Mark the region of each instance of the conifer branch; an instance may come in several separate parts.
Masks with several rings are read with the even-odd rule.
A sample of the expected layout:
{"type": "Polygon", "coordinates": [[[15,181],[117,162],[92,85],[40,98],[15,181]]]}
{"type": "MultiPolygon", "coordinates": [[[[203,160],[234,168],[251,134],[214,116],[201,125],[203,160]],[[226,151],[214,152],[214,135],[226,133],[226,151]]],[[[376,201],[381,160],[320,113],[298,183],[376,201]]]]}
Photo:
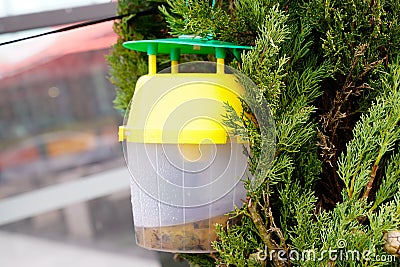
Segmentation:
{"type": "MultiPolygon", "coordinates": [[[[258,201],[254,201],[250,198],[249,198],[247,206],[251,217],[254,224],[262,240],[267,247],[269,251],[276,251],[280,248],[277,243],[273,240],[272,235],[273,231],[276,231],[276,229],[267,229],[268,222],[265,222],[262,217],[259,213],[257,207],[261,205],[258,201]]],[[[285,262],[280,259],[278,253],[272,253],[273,260],[274,266],[281,267],[288,266],[285,262]]],[[[269,215],[270,219],[272,217],[272,213],[269,209],[270,214],[269,215]]]]}
{"type": "Polygon", "coordinates": [[[400,119],[400,91],[396,82],[400,80],[399,65],[393,65],[390,72],[385,78],[386,80],[384,89],[381,96],[377,98],[377,100],[370,109],[368,115],[363,116],[354,129],[354,139],[348,144],[346,154],[343,154],[339,160],[339,167],[338,174],[345,183],[347,190],[347,194],[350,199],[357,197],[364,187],[364,192],[363,197],[367,198],[372,188],[382,157],[388,152],[392,150],[395,144],[400,138],[400,131],[398,126],[400,119]]]}
{"type": "Polygon", "coordinates": [[[368,199],[369,194],[372,188],[373,184],[374,181],[376,176],[379,164],[380,158],[381,160],[382,155],[380,155],[381,153],[381,148],[379,151],[379,155],[376,160],[372,168],[370,176],[370,180],[369,180],[364,193],[363,196],[363,198],[368,199]]]}
{"type": "MultiPolygon", "coordinates": [[[[340,147],[338,144],[342,138],[338,136],[337,132],[339,128],[343,124],[343,120],[348,117],[356,114],[348,109],[343,112],[343,107],[347,106],[351,96],[360,96],[363,90],[368,89],[372,89],[372,87],[365,83],[358,85],[356,83],[363,80],[367,74],[382,63],[386,59],[383,58],[366,65],[363,71],[354,77],[354,71],[360,59],[365,53],[368,46],[367,44],[362,44],[356,49],[351,67],[343,85],[341,90],[337,91],[332,106],[329,111],[321,116],[321,120],[323,127],[318,136],[320,137],[319,145],[322,151],[321,155],[323,158],[325,163],[329,165],[332,173],[332,183],[337,191],[330,194],[333,196],[339,193],[341,189],[340,179],[337,173],[337,163],[338,153],[340,153],[340,147]]],[[[377,167],[371,171],[371,188],[376,175],[377,167]]],[[[352,196],[353,187],[355,178],[353,178],[350,188],[350,195],[352,196]]],[[[368,196],[370,189],[367,189],[364,196],[368,196]]]]}
{"type": "Polygon", "coordinates": [[[385,172],[385,176],[382,182],[380,187],[376,193],[375,200],[373,205],[369,211],[373,211],[378,208],[380,204],[393,197],[397,193],[395,192],[400,192],[400,182],[399,184],[400,176],[400,154],[398,151],[396,154],[391,156],[387,165],[385,172]]]}
{"type": "MultiPolygon", "coordinates": [[[[268,218],[270,222],[271,225],[270,228],[271,231],[276,233],[280,240],[280,246],[284,248],[287,251],[286,241],[280,228],[276,225],[274,217],[272,213],[272,209],[270,205],[270,202],[269,195],[267,195],[264,191],[263,193],[263,200],[264,206],[262,206],[260,207],[264,210],[266,218],[268,218]]],[[[267,187],[266,188],[267,192],[269,192],[269,183],[267,183],[267,187]]]]}

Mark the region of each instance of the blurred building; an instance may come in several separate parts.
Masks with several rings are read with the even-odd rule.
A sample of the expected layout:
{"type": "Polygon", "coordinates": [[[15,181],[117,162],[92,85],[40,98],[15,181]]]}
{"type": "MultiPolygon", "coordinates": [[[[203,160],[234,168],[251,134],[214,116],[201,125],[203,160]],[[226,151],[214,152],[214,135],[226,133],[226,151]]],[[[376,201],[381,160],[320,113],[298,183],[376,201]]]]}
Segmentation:
{"type": "MultiPolygon", "coordinates": [[[[35,42],[44,42],[46,45],[23,60],[7,64],[2,63],[0,70],[0,91],[2,95],[0,99],[0,138],[2,145],[6,142],[25,135],[62,128],[71,123],[92,122],[99,118],[106,116],[117,116],[112,107],[112,101],[114,97],[114,91],[111,84],[107,80],[108,72],[104,57],[116,40],[116,36],[112,29],[112,21],[60,34],[59,37],[47,39],[37,38],[35,42]]],[[[14,52],[17,56],[19,52],[17,48],[14,52]]],[[[26,50],[30,46],[22,48],[26,50]]]]}
{"type": "MultiPolygon", "coordinates": [[[[26,191],[36,186],[43,186],[57,182],[58,174],[78,167],[121,158],[121,150],[117,140],[117,128],[123,118],[113,107],[112,102],[115,96],[115,90],[107,79],[108,69],[105,58],[111,47],[116,41],[116,35],[112,30],[112,21],[47,37],[43,37],[30,41],[42,43],[29,55],[10,63],[1,63],[0,74],[0,143],[0,197],[26,191]]],[[[14,49],[13,53],[18,57],[18,49],[30,49],[29,45],[14,49]]]]}

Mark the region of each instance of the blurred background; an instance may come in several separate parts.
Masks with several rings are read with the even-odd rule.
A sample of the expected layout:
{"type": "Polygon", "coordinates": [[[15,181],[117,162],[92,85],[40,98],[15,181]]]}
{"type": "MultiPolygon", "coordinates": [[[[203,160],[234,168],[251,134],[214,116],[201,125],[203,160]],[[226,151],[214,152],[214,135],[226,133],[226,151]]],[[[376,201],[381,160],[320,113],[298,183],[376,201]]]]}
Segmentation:
{"type": "MultiPolygon", "coordinates": [[[[0,267],[33,266],[43,267],[52,266],[120,266],[188,266],[174,260],[172,254],[149,251],[135,245],[129,187],[129,176],[117,136],[118,126],[122,124],[122,115],[112,107],[116,91],[108,80],[108,67],[104,59],[117,37],[112,29],[113,21],[90,26],[0,46],[0,267]]],[[[66,0],[51,1],[47,0],[0,0],[0,43],[43,33],[57,29],[73,23],[114,16],[117,3],[108,1],[82,0],[78,1],[66,0]]]]}

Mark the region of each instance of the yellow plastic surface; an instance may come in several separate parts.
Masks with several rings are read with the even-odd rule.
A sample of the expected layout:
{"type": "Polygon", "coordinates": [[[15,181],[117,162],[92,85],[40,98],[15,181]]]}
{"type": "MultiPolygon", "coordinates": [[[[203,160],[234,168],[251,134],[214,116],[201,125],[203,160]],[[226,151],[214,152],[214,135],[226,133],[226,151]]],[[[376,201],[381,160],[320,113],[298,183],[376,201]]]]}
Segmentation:
{"type": "Polygon", "coordinates": [[[129,142],[152,143],[195,144],[226,144],[228,136],[227,130],[222,123],[223,116],[226,112],[224,103],[228,102],[239,114],[243,111],[239,97],[243,92],[243,88],[236,80],[235,76],[231,74],[199,73],[173,73],[171,74],[159,74],[142,76],[138,80],[128,119],[125,126],[120,126],[119,137],[120,141],[126,140],[129,142]]]}
{"type": "Polygon", "coordinates": [[[178,67],[179,69],[178,64],[179,64],[178,60],[171,60],[171,73],[178,73],[178,67]]]}
{"type": "Polygon", "coordinates": [[[222,58],[217,58],[217,74],[224,74],[224,70],[225,66],[224,63],[224,59],[222,58]]]}
{"type": "Polygon", "coordinates": [[[157,70],[156,59],[156,55],[148,55],[148,73],[149,75],[156,74],[157,70]]]}

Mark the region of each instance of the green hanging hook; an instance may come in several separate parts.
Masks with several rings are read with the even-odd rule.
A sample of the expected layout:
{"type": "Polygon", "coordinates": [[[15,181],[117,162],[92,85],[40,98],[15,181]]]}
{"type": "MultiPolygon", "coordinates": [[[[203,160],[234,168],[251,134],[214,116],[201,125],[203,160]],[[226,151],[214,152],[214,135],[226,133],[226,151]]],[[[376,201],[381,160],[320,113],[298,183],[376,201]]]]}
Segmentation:
{"type": "MultiPolygon", "coordinates": [[[[214,8],[216,1],[217,0],[213,0],[212,3],[212,8],[214,8]]],[[[188,2],[190,1],[187,0],[185,1],[187,6],[188,6],[188,2]]]]}

